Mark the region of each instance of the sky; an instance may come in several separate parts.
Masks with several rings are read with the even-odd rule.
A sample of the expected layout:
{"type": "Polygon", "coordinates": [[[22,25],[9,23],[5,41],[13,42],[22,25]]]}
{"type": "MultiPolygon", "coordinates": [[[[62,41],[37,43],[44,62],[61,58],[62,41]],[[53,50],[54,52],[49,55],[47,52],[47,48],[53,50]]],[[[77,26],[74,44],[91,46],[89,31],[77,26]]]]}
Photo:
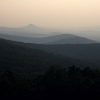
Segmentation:
{"type": "Polygon", "coordinates": [[[100,26],[100,0],[0,0],[0,26],[18,27],[21,26],[29,24],[36,24],[36,25],[48,28],[52,28],[64,30],[65,29],[77,29],[88,28],[100,26]]]}

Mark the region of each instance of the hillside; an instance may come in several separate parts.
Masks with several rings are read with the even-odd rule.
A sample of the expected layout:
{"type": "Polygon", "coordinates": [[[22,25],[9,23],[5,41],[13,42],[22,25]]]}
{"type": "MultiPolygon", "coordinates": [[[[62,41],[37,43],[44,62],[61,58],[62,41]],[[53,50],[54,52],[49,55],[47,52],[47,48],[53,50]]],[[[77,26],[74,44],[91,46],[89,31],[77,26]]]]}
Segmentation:
{"type": "Polygon", "coordinates": [[[35,99],[35,98],[40,100],[42,98],[49,97],[49,99],[56,97],[66,98],[70,97],[73,95],[79,95],[79,92],[82,96],[84,95],[93,93],[100,93],[100,84],[100,79],[99,81],[100,75],[100,70],[98,69],[94,69],[97,67],[90,63],[89,63],[82,61],[68,57],[63,55],[64,56],[59,55],[57,51],[61,50],[61,45],[58,46],[60,46],[59,50],[56,51],[51,53],[51,50],[54,50],[52,46],[57,47],[57,45],[46,45],[32,44],[28,44],[17,42],[1,39],[0,40],[0,97],[2,96],[3,98],[8,97],[19,98],[31,98],[35,99]],[[88,68],[88,63],[91,66],[89,67],[88,68]]]}
{"type": "Polygon", "coordinates": [[[28,72],[26,73],[33,72],[42,72],[44,71],[49,67],[53,65],[64,66],[66,67],[72,65],[80,65],[82,64],[79,60],[73,59],[69,57],[65,57],[57,55],[41,50],[34,45],[34,48],[28,47],[30,46],[23,43],[20,43],[6,40],[2,39],[0,39],[0,70],[11,70],[25,73],[28,72]]]}
{"type": "Polygon", "coordinates": [[[39,38],[38,35],[40,34],[35,35],[37,36],[36,38],[33,33],[33,36],[27,35],[29,36],[27,36],[23,34],[23,36],[17,35],[11,34],[13,35],[9,34],[6,34],[0,33],[0,38],[5,38],[3,39],[11,40],[19,42],[29,43],[44,44],[86,44],[97,43],[95,42],[97,41],[91,40],[87,38],[82,37],[69,34],[62,34],[56,35],[48,36],[41,34],[39,38]]]}
{"type": "MultiPolygon", "coordinates": [[[[100,65],[100,52],[99,54],[100,48],[100,44],[61,44],[57,45],[40,45],[36,47],[38,47],[47,52],[48,52],[61,55],[64,56],[70,57],[76,59],[84,60],[88,61],[93,62],[100,65]]],[[[33,47],[31,43],[30,47],[34,48],[34,45],[33,47]]]]}
{"type": "Polygon", "coordinates": [[[49,44],[85,44],[96,43],[96,41],[91,40],[87,38],[82,37],[70,34],[59,34],[61,35],[57,35],[45,37],[44,36],[43,41],[40,41],[40,43],[49,44]]]}
{"type": "Polygon", "coordinates": [[[44,29],[33,24],[28,24],[30,25],[26,25],[21,27],[0,27],[0,32],[1,34],[10,35],[20,36],[31,37],[41,37],[45,35],[45,33],[47,33],[44,29]]]}

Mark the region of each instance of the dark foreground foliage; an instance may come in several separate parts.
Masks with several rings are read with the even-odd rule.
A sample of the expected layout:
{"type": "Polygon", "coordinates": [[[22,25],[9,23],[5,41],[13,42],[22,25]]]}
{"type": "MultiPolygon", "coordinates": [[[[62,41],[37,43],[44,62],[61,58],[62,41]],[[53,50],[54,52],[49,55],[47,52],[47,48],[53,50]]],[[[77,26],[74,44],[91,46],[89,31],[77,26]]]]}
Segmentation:
{"type": "Polygon", "coordinates": [[[41,99],[43,98],[49,100],[47,99],[62,98],[66,99],[70,98],[70,99],[77,96],[78,97],[82,96],[81,97],[80,99],[85,97],[88,96],[99,96],[100,90],[100,72],[99,70],[95,70],[88,68],[90,67],[83,68],[83,69],[78,67],[72,66],[67,69],[61,68],[62,67],[53,66],[55,67],[51,67],[42,75],[38,75],[35,79],[33,75],[33,79],[27,79],[26,77],[22,77],[18,75],[17,74],[10,71],[2,72],[0,74],[0,96],[3,97],[12,97],[17,98],[21,97],[26,98],[32,98],[36,100],[37,99],[41,99]]]}

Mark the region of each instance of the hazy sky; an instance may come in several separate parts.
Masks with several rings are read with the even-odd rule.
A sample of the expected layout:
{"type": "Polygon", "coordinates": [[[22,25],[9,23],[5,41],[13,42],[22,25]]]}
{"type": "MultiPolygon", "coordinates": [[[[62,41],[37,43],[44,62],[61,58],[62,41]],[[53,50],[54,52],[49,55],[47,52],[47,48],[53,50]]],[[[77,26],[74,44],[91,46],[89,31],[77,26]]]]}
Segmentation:
{"type": "Polygon", "coordinates": [[[91,27],[100,26],[100,0],[0,0],[0,26],[8,26],[12,27],[12,26],[16,27],[17,26],[21,26],[29,24],[34,24],[45,27],[56,28],[64,29],[71,28],[78,28],[91,27]]]}

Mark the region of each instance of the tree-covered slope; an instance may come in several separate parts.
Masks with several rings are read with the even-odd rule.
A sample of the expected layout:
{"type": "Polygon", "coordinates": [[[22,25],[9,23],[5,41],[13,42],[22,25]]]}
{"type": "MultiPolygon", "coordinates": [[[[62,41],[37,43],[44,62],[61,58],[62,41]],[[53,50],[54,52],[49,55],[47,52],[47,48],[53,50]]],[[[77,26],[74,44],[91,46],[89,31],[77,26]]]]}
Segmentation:
{"type": "Polygon", "coordinates": [[[8,69],[21,72],[34,72],[32,71],[40,72],[46,70],[49,66],[56,65],[60,65],[58,66],[62,65],[63,66],[72,65],[76,64],[77,65],[81,63],[77,60],[67,57],[65,57],[61,56],[46,52],[47,51],[40,50],[40,49],[35,47],[35,48],[28,47],[26,44],[22,43],[15,42],[6,40],[0,39],[0,70],[10,70],[8,69]]]}

